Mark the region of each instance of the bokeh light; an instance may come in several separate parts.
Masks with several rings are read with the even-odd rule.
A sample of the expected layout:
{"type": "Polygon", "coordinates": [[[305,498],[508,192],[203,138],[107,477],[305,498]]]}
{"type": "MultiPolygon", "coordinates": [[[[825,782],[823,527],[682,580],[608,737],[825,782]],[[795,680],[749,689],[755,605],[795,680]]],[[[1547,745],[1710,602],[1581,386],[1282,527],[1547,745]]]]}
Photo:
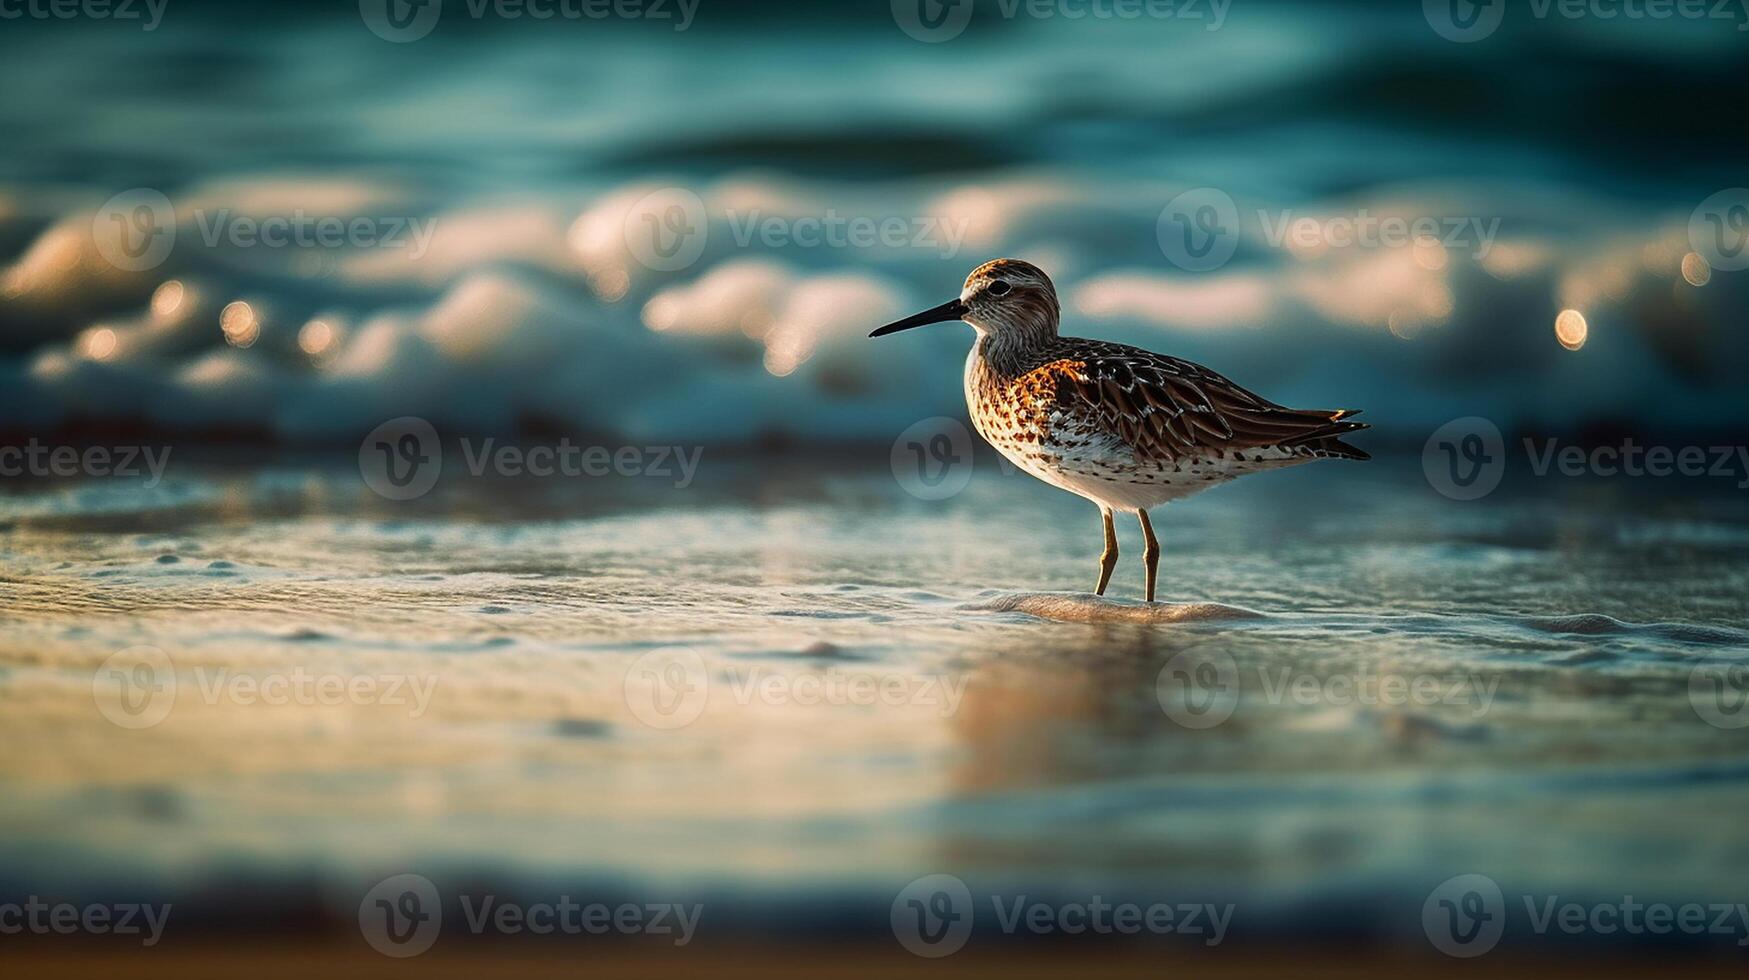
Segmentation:
{"type": "Polygon", "coordinates": [[[1577,351],[1584,347],[1588,338],[1588,322],[1580,311],[1569,308],[1561,311],[1555,319],[1555,332],[1558,342],[1569,351],[1577,351]]]}
{"type": "Polygon", "coordinates": [[[1707,285],[1712,279],[1712,268],[1706,259],[1698,253],[1691,251],[1684,256],[1681,263],[1681,272],[1683,277],[1689,284],[1698,287],[1707,285]]]}
{"type": "Polygon", "coordinates": [[[239,300],[230,303],[221,311],[220,322],[221,330],[227,343],[233,347],[247,349],[255,344],[260,335],[260,322],[257,312],[249,302],[239,300]]]}

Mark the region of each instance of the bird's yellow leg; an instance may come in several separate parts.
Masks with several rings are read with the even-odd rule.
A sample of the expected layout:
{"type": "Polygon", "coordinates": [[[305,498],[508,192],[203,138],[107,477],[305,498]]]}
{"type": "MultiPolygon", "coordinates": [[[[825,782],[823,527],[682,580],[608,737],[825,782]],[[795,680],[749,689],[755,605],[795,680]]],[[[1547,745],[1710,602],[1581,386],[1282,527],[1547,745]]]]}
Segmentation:
{"type": "Polygon", "coordinates": [[[1118,545],[1113,522],[1113,512],[1108,508],[1101,508],[1104,537],[1104,548],[1100,560],[1100,574],[1095,594],[1103,596],[1118,559],[1118,545]]]}
{"type": "Polygon", "coordinates": [[[1157,567],[1160,554],[1160,547],[1153,531],[1147,510],[1138,508],[1137,513],[1145,538],[1144,558],[1146,571],[1145,584],[1146,601],[1154,602],[1157,574],[1157,567]]]}

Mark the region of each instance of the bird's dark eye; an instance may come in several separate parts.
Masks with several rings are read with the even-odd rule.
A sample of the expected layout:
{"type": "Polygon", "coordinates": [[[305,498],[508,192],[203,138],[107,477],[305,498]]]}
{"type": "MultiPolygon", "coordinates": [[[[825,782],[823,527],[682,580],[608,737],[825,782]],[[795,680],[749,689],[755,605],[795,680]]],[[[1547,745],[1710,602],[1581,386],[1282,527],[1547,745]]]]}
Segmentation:
{"type": "Polygon", "coordinates": [[[998,296],[1007,294],[1011,288],[1010,284],[1003,280],[994,280],[988,286],[986,292],[991,295],[998,296]]]}

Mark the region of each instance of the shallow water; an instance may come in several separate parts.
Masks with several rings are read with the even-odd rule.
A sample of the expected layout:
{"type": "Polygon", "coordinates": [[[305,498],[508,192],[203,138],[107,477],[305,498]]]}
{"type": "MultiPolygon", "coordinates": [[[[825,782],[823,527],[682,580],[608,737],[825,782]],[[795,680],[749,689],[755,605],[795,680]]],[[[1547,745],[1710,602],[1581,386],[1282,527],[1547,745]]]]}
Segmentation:
{"type": "Polygon", "coordinates": [[[265,882],[346,918],[369,882],[403,870],[532,889],[541,880],[600,880],[634,895],[726,894],[752,929],[833,925],[880,933],[893,892],[934,871],[1033,889],[1220,897],[1237,903],[1236,929],[1321,928],[1419,936],[1421,898],[1448,876],[1477,871],[1524,892],[1723,900],[1736,893],[1748,855],[1738,830],[1749,787],[1745,731],[1706,723],[1704,666],[1749,662],[1745,569],[1749,508],[1739,491],[1615,484],[1513,485],[1474,505],[1446,501],[1422,483],[1417,459],[1314,466],[1246,481],[1158,511],[1165,605],[1140,604],[1140,540],[1128,525],[1111,599],[1088,598],[1100,537],[1093,509],[984,460],[967,490],[943,502],[913,500],[884,469],[845,459],[707,459],[694,486],[445,477],[429,497],[405,504],[375,498],[345,466],[312,461],[190,461],[151,490],[117,483],[12,485],[1,499],[0,736],[17,749],[0,755],[0,867],[38,892],[123,888],[178,896],[188,914],[223,918],[250,904],[236,882],[265,882]],[[106,720],[105,658],[145,644],[174,664],[173,702],[158,723],[132,730],[106,720]],[[335,703],[260,704],[238,678],[367,678],[381,685],[335,703]]]}

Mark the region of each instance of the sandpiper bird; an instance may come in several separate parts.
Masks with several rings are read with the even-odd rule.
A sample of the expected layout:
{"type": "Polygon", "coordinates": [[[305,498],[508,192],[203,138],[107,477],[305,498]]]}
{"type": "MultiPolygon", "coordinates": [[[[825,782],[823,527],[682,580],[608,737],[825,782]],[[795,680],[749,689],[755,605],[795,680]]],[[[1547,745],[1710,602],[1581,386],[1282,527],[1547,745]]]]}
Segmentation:
{"type": "Polygon", "coordinates": [[[1252,472],[1290,466],[1325,457],[1365,460],[1369,456],[1338,438],[1369,426],[1346,419],[1358,412],[1347,410],[1293,410],[1270,402],[1201,365],[1122,344],[1059,336],[1060,309],[1053,285],[1039,268],[1018,259],[994,259],[971,272],[958,298],[872,331],[872,338],[932,323],[963,320],[975,328],[978,335],[965,366],[965,396],[976,430],[1008,459],[1042,481],[1092,500],[1102,512],[1104,539],[1096,594],[1103,596],[1118,558],[1113,511],[1135,512],[1145,536],[1146,599],[1154,601],[1159,550],[1147,509],[1252,472]]]}

